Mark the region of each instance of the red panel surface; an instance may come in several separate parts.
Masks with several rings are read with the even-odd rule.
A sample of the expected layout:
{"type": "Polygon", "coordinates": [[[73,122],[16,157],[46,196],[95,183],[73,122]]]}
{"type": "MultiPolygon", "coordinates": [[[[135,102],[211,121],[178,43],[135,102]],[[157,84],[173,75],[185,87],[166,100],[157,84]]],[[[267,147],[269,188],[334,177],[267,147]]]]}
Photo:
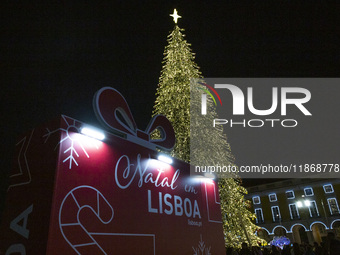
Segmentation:
{"type": "Polygon", "coordinates": [[[60,132],[54,132],[52,137],[47,135],[51,132],[45,128],[60,126],[60,119],[43,126],[39,127],[19,138],[15,148],[16,153],[12,170],[10,176],[9,186],[6,198],[6,206],[2,216],[2,223],[0,229],[0,250],[6,254],[45,254],[49,228],[50,215],[51,211],[55,176],[57,168],[58,152],[55,147],[60,140],[60,132]],[[44,142],[48,139],[49,143],[44,142]]]}
{"type": "Polygon", "coordinates": [[[189,165],[176,159],[171,166],[156,160],[157,152],[108,133],[102,142],[77,133],[84,124],[63,115],[60,127],[52,123],[37,133],[31,144],[32,153],[26,153],[31,171],[32,183],[9,189],[7,211],[2,230],[8,240],[1,247],[6,251],[11,244],[22,243],[26,250],[26,254],[182,254],[225,254],[218,193],[214,182],[194,179],[189,176],[189,165]],[[5,226],[33,203],[33,210],[28,215],[27,228],[30,232],[28,239],[5,226]],[[16,198],[18,203],[12,203],[16,198]]]}

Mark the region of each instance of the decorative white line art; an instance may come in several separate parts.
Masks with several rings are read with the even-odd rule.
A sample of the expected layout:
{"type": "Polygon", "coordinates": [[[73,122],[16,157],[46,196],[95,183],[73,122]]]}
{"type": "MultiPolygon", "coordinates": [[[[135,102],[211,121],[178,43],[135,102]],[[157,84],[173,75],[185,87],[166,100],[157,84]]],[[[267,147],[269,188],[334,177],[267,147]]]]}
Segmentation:
{"type": "MultiPolygon", "coordinates": [[[[50,136],[55,133],[59,131],[61,131],[65,132],[66,136],[61,140],[59,142],[56,146],[55,149],[61,144],[66,141],[69,141],[70,143],[69,147],[65,150],[62,152],[67,156],[63,161],[63,163],[67,162],[68,160],[69,164],[69,169],[71,169],[73,164],[77,166],[78,166],[78,163],[76,159],[79,158],[79,154],[76,149],[75,147],[76,143],[81,149],[81,150],[88,159],[89,155],[86,150],[82,139],[79,138],[83,136],[76,136],[70,134],[73,132],[80,133],[79,127],[76,124],[76,120],[66,116],[62,115],[62,117],[65,122],[67,126],[67,128],[59,128],[52,131],[51,131],[47,128],[46,127],[47,133],[43,136],[45,139],[44,143],[46,143],[50,136]]],[[[87,141],[89,141],[90,146],[94,146],[98,149],[98,145],[99,141],[97,141],[94,139],[88,138],[87,141]]]]}
{"type": "Polygon", "coordinates": [[[15,184],[12,184],[8,187],[7,192],[8,192],[10,188],[23,185],[28,184],[31,182],[31,175],[26,155],[29,146],[34,132],[34,130],[32,130],[31,134],[27,142],[27,136],[21,140],[15,145],[17,146],[20,144],[22,144],[21,148],[18,155],[18,159],[19,173],[16,173],[10,176],[11,181],[15,184]],[[23,180],[22,176],[26,178],[23,180]]]}
{"type": "Polygon", "coordinates": [[[91,251],[95,249],[97,250],[95,254],[107,254],[104,249],[100,246],[96,240],[95,236],[134,236],[136,237],[140,236],[153,238],[153,254],[155,255],[155,234],[127,233],[113,233],[89,232],[81,222],[79,217],[80,213],[83,209],[90,209],[103,224],[109,224],[113,220],[114,214],[114,210],[110,204],[100,191],[91,186],[83,185],[84,186],[79,186],[73,189],[66,195],[61,204],[59,212],[59,224],[60,230],[64,238],[77,254],[82,254],[77,248],[87,246],[92,246],[91,251]],[[70,240],[73,236],[67,234],[67,232],[72,230],[77,232],[77,236],[82,240],[86,240],[86,242],[80,243],[74,243],[74,240],[70,240]],[[66,221],[63,216],[70,218],[71,216],[69,207],[71,203],[78,211],[73,214],[74,221],[66,221]],[[88,204],[83,204],[81,201],[84,201],[84,196],[81,197],[81,194],[86,194],[86,197],[96,197],[96,201],[92,201],[88,204]],[[110,213],[109,217],[107,214],[108,210],[110,213]],[[107,215],[103,215],[104,210],[107,215]],[[95,208],[89,204],[95,205],[95,208]]]}
{"type": "Polygon", "coordinates": [[[198,246],[196,247],[192,247],[193,251],[194,249],[194,254],[192,255],[211,255],[210,250],[211,250],[211,246],[207,247],[206,246],[206,245],[202,238],[202,235],[200,235],[200,241],[198,242],[198,246]]]}
{"type": "Polygon", "coordinates": [[[213,187],[214,191],[214,201],[210,201],[209,200],[207,188],[207,184],[205,181],[205,189],[206,201],[207,207],[208,221],[211,222],[218,223],[222,223],[222,221],[220,221],[214,220],[210,218],[210,208],[212,208],[212,206],[209,206],[209,202],[212,204],[213,203],[219,205],[220,205],[220,202],[217,201],[217,194],[218,196],[217,188],[215,182],[212,182],[213,187]]]}
{"type": "Polygon", "coordinates": [[[98,254],[107,254],[96,241],[83,225],[80,221],[79,215],[82,210],[86,208],[90,209],[103,224],[107,224],[111,222],[113,218],[114,214],[113,208],[111,206],[104,196],[96,189],[90,186],[83,185],[85,186],[79,186],[73,189],[66,195],[61,204],[59,212],[59,226],[62,234],[64,238],[68,243],[78,254],[82,254],[77,250],[78,247],[85,246],[94,246],[98,248],[98,254]],[[66,214],[71,212],[64,209],[64,205],[66,201],[69,204],[75,204],[78,211],[74,212],[77,215],[73,222],[63,222],[63,213],[66,214]],[[96,209],[87,204],[82,204],[76,193],[80,188],[84,192],[89,196],[94,194],[96,201],[90,201],[92,202],[96,202],[96,209]],[[80,239],[87,240],[87,243],[72,243],[69,239],[66,232],[70,229],[74,228],[78,229],[77,235],[83,237],[80,239]],[[106,219],[102,219],[101,211],[103,211],[108,209],[111,213],[110,218],[106,219]],[[103,207],[105,206],[107,208],[101,208],[100,203],[100,199],[106,202],[101,206],[103,207]]]}

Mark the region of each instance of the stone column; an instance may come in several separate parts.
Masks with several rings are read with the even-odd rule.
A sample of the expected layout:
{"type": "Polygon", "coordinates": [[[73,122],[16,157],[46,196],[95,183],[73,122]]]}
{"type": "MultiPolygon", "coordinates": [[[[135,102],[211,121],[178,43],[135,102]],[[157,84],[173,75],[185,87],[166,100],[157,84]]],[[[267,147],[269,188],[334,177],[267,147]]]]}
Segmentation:
{"type": "Polygon", "coordinates": [[[314,240],[312,231],[306,231],[308,239],[309,244],[313,244],[314,240]]]}

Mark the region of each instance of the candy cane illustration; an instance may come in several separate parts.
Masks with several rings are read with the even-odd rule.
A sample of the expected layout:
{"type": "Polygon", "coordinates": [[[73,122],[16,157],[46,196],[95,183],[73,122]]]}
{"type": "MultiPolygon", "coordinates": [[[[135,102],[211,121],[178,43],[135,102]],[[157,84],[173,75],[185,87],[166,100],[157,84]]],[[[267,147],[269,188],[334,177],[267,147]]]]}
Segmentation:
{"type": "Polygon", "coordinates": [[[81,246],[83,251],[87,245],[96,254],[107,254],[91,235],[81,222],[79,216],[82,210],[86,209],[92,211],[102,224],[107,224],[112,221],[114,214],[113,209],[101,192],[91,186],[83,185],[84,186],[79,186],[73,189],[66,195],[61,204],[59,212],[59,227],[64,238],[77,254],[82,254],[79,250],[81,246]],[[72,214],[71,215],[72,209],[77,211],[72,214]]]}

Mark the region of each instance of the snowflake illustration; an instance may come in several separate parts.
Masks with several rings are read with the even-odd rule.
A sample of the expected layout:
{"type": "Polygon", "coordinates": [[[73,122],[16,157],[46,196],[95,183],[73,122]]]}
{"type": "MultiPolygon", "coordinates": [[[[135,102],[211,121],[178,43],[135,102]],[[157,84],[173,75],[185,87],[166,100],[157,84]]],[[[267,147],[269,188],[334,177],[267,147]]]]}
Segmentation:
{"type": "Polygon", "coordinates": [[[202,238],[202,235],[200,235],[200,239],[201,239],[199,242],[197,247],[192,247],[194,251],[194,254],[192,255],[211,255],[210,250],[211,250],[211,246],[207,247],[206,247],[205,243],[202,238]]]}
{"type": "MultiPolygon", "coordinates": [[[[67,149],[62,152],[67,156],[63,161],[63,163],[69,161],[69,169],[71,169],[73,164],[77,165],[78,167],[78,163],[76,159],[79,158],[79,154],[76,149],[75,147],[76,143],[80,147],[82,152],[86,155],[87,158],[89,158],[89,155],[86,150],[84,144],[84,139],[80,139],[80,136],[77,136],[73,134],[76,133],[80,134],[80,129],[78,128],[76,124],[76,120],[73,119],[68,117],[67,116],[68,120],[67,121],[66,116],[62,115],[62,117],[65,122],[67,126],[67,128],[59,128],[52,131],[47,128],[46,127],[47,133],[43,136],[45,139],[44,143],[46,143],[50,136],[55,133],[59,131],[64,131],[66,135],[55,147],[55,149],[61,144],[66,141],[70,141],[70,144],[67,149]]],[[[96,147],[97,150],[98,148],[98,141],[94,139],[88,138],[90,139],[87,139],[89,145],[92,146],[96,147]]]]}

